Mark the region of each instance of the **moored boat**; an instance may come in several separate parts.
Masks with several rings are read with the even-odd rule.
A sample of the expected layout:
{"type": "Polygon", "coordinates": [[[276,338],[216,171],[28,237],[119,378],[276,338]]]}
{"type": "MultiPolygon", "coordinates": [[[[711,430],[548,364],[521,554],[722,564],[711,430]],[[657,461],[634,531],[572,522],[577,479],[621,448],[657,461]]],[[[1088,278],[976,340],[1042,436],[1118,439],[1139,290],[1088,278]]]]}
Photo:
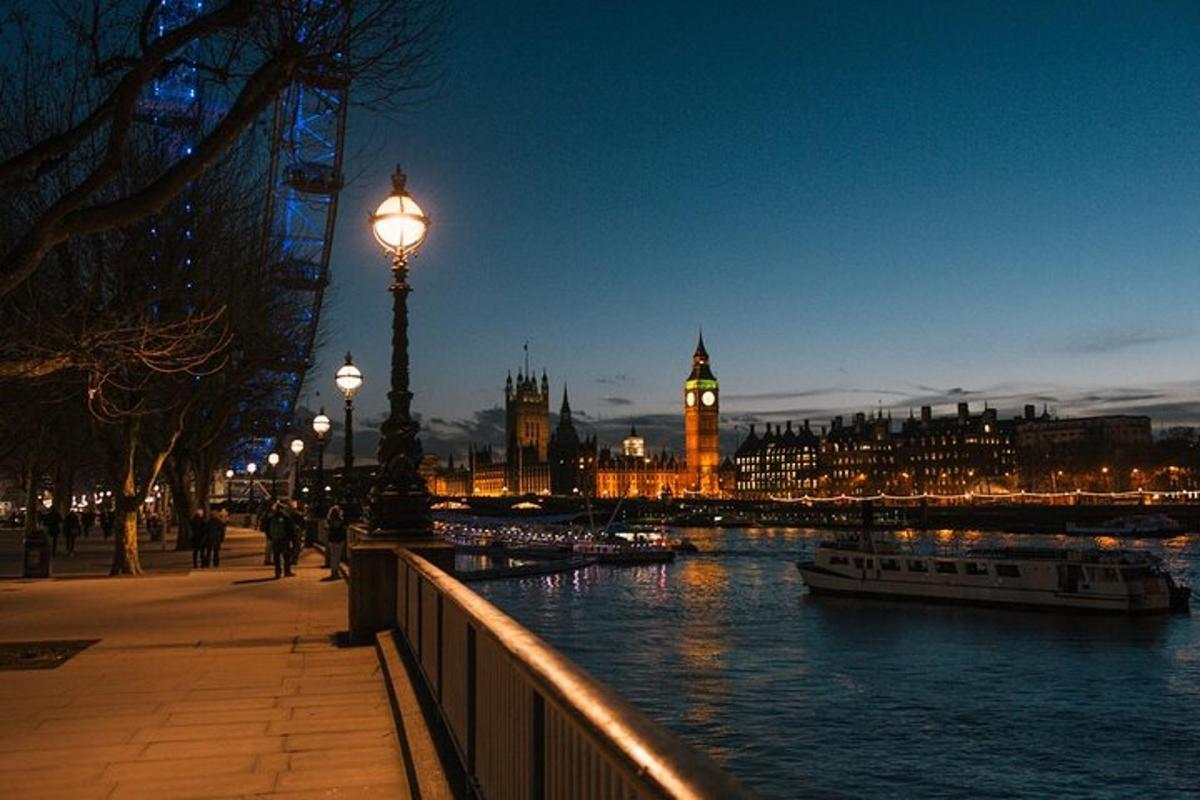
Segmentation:
{"type": "Polygon", "coordinates": [[[869,533],[842,534],[818,546],[814,559],[797,564],[805,583],[815,595],[821,593],[1031,608],[1118,613],[1159,613],[1187,609],[1190,590],[1174,581],[1160,558],[1144,551],[1089,548],[1011,547],[974,549],[956,555],[920,555],[869,533]]]}
{"type": "Polygon", "coordinates": [[[616,538],[605,540],[586,540],[574,542],[574,555],[594,558],[601,564],[642,564],[671,562],[675,557],[675,551],[666,543],[639,541],[628,541],[616,538]]]}

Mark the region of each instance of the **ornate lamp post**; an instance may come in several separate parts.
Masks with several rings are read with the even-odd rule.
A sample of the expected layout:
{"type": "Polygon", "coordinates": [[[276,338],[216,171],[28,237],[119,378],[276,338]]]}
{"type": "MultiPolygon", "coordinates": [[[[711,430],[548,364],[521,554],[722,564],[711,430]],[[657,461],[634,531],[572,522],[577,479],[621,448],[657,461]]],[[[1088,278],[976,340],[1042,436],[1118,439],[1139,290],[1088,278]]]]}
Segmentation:
{"type": "Polygon", "coordinates": [[[323,466],[323,455],[328,433],[331,429],[331,421],[322,406],[318,414],[313,418],[312,425],[317,444],[317,463],[316,484],[315,488],[316,494],[315,502],[318,513],[323,513],[325,497],[325,484],[323,466]]]}
{"type": "Polygon", "coordinates": [[[232,497],[232,480],[235,474],[234,470],[230,468],[226,470],[224,474],[226,480],[225,489],[226,487],[225,498],[226,505],[228,510],[232,510],[230,504],[232,497]]]}
{"type": "Polygon", "coordinates": [[[412,290],[407,281],[408,258],[416,253],[426,237],[430,221],[407,191],[405,174],[398,167],[392,177],[393,191],[370,217],[374,236],[391,258],[393,307],[394,311],[389,416],[382,426],[378,458],[380,467],[372,495],[372,535],[379,538],[426,537],[430,535],[431,521],[429,497],[425,483],[417,471],[415,457],[417,425],[411,419],[409,380],[407,296],[412,290]]]}
{"type": "Polygon", "coordinates": [[[270,492],[272,501],[277,499],[276,483],[277,473],[277,467],[281,458],[277,453],[273,452],[268,455],[267,461],[271,469],[271,487],[270,492]]]}
{"type": "Polygon", "coordinates": [[[344,365],[338,369],[335,375],[335,384],[345,399],[345,435],[343,460],[342,493],[348,499],[352,499],[352,484],[351,475],[354,463],[353,440],[353,397],[363,383],[363,373],[353,362],[351,353],[347,351],[344,365]]]}

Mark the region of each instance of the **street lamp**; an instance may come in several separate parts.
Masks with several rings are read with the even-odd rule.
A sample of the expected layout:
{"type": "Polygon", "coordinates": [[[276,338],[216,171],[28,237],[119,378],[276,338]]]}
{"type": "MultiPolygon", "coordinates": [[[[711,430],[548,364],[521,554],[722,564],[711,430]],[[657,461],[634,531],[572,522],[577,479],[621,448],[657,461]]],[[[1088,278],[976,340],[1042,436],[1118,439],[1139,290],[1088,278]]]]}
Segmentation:
{"type": "Polygon", "coordinates": [[[372,493],[372,534],[379,535],[385,531],[392,536],[430,536],[431,518],[428,490],[415,464],[417,426],[411,418],[412,394],[409,389],[409,375],[407,298],[412,289],[407,280],[408,258],[416,253],[426,237],[430,221],[407,191],[405,174],[398,167],[392,176],[392,192],[369,218],[375,238],[391,258],[393,307],[392,351],[389,416],[382,426],[378,457],[380,467],[372,493]]]}
{"type": "Polygon", "coordinates": [[[249,476],[247,494],[247,512],[248,516],[253,513],[253,502],[254,482],[253,477],[257,471],[257,463],[251,462],[246,465],[246,471],[249,476]]]}
{"type": "Polygon", "coordinates": [[[316,501],[318,514],[324,511],[325,488],[323,466],[323,455],[328,433],[331,429],[331,421],[322,406],[312,422],[312,426],[317,442],[317,468],[316,483],[318,495],[316,501]]]}
{"type": "Polygon", "coordinates": [[[345,437],[344,446],[342,492],[347,497],[351,496],[351,486],[350,477],[354,462],[353,441],[353,398],[356,393],[363,383],[363,375],[360,369],[353,364],[351,352],[347,351],[344,365],[338,369],[335,375],[335,384],[345,399],[345,437]]]}
{"type": "Polygon", "coordinates": [[[294,498],[299,497],[301,464],[302,464],[301,457],[305,447],[304,441],[297,437],[291,441],[289,448],[294,457],[292,476],[292,487],[291,496],[294,498]]]}
{"type": "Polygon", "coordinates": [[[277,470],[276,468],[280,461],[280,457],[277,453],[273,452],[268,455],[267,461],[271,469],[271,497],[273,502],[277,496],[276,486],[277,470]]]}
{"type": "Polygon", "coordinates": [[[226,487],[225,500],[227,507],[231,500],[232,480],[235,474],[234,470],[230,468],[226,470],[224,474],[226,480],[225,489],[226,487]]]}

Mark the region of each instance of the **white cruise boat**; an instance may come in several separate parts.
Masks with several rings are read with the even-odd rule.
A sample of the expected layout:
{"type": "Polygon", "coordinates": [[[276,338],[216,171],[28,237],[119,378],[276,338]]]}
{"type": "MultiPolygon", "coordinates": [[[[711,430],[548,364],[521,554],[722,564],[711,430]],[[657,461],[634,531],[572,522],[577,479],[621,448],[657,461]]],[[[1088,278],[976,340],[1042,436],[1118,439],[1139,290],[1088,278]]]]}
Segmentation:
{"type": "Polygon", "coordinates": [[[929,556],[903,550],[894,543],[868,533],[842,533],[818,546],[814,560],[797,564],[804,581],[814,594],[836,594],[1002,606],[1116,613],[1160,613],[1187,608],[1190,589],[1176,584],[1157,555],[1139,551],[1089,548],[1013,547],[968,550],[962,554],[929,556]]]}

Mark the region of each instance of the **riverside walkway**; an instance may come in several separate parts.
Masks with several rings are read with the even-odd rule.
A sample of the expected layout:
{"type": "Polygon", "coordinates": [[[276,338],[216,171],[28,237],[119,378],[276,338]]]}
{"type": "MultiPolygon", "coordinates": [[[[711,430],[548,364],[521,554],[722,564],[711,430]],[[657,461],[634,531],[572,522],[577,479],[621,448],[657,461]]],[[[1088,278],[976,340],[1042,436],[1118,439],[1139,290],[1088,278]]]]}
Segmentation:
{"type": "Polygon", "coordinates": [[[335,636],[347,626],[347,589],[343,580],[328,581],[319,554],[305,550],[295,577],[274,580],[272,568],[262,566],[262,534],[231,527],[219,569],[191,570],[191,554],[169,552],[143,541],[146,576],[105,578],[110,546],[95,533],[81,543],[74,559],[58,555],[54,580],[20,581],[19,531],[0,532],[0,643],[58,640],[99,640],[55,669],[0,669],[0,783],[6,796],[26,798],[413,797],[405,758],[378,653],[373,647],[339,648],[335,636]]]}

